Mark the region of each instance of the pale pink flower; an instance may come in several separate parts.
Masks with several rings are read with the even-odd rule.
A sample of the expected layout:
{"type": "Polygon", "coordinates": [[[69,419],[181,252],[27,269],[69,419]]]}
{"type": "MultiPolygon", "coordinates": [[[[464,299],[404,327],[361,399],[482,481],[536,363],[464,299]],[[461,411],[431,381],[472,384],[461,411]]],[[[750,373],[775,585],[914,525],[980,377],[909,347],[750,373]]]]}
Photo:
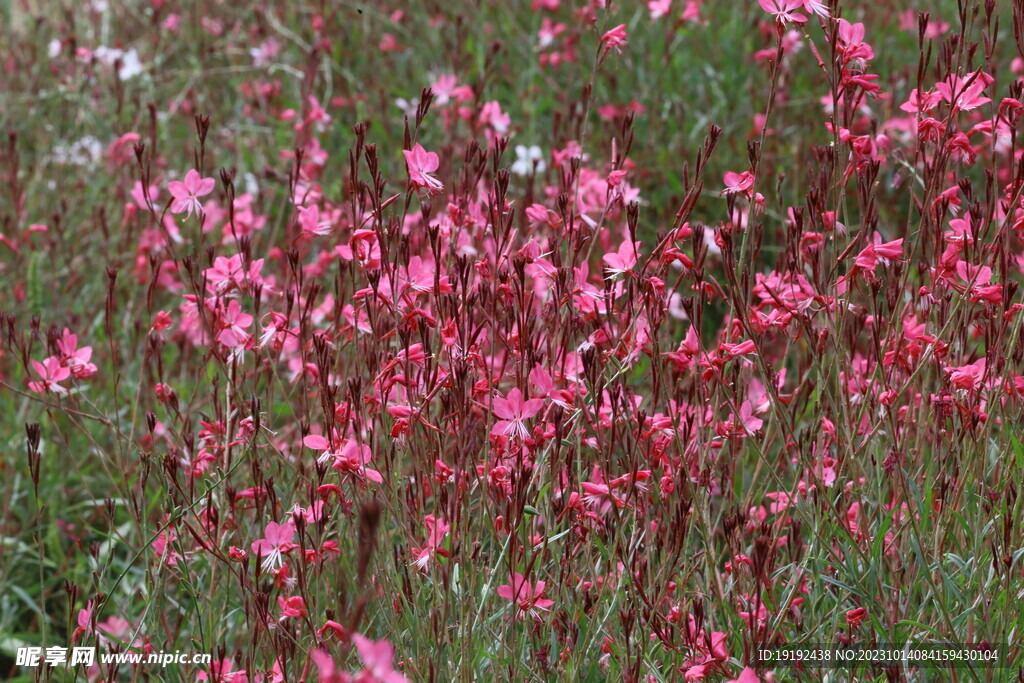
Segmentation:
{"type": "Polygon", "coordinates": [[[332,658],[324,651],[319,649],[315,649],[310,653],[310,657],[317,667],[318,673],[318,681],[321,683],[351,683],[353,679],[347,672],[339,671],[332,658]]]}
{"type": "Polygon", "coordinates": [[[739,416],[745,430],[752,435],[762,428],[764,422],[755,415],[753,406],[749,400],[741,404],[739,416]]]}
{"type": "Polygon", "coordinates": [[[443,184],[430,174],[437,171],[439,167],[439,158],[436,152],[428,152],[417,142],[411,150],[402,150],[404,155],[410,180],[415,186],[427,189],[429,193],[437,192],[443,189],[443,184]]]}
{"type": "Polygon", "coordinates": [[[171,181],[167,186],[173,198],[170,210],[175,214],[187,212],[187,217],[191,217],[193,212],[202,213],[203,207],[198,198],[211,194],[215,186],[215,180],[209,177],[202,178],[197,170],[191,169],[186,173],[184,181],[171,181]]]}
{"type": "Polygon", "coordinates": [[[220,330],[217,335],[217,341],[226,347],[231,348],[244,347],[248,342],[251,336],[246,331],[253,321],[253,316],[242,312],[239,301],[232,299],[221,313],[218,323],[220,330]]]}
{"type": "Polygon", "coordinates": [[[803,23],[807,21],[806,17],[794,11],[804,8],[804,0],[757,0],[764,11],[774,15],[778,24],[783,24],[791,22],[796,23],[803,23]]]}
{"type": "Polygon", "coordinates": [[[364,670],[356,679],[362,683],[378,682],[383,683],[408,683],[408,679],[402,674],[394,669],[394,647],[388,640],[384,639],[374,641],[357,633],[353,633],[352,638],[364,666],[364,670]]]}
{"type": "Polygon", "coordinates": [[[496,101],[492,101],[484,104],[481,108],[479,116],[479,120],[482,125],[489,126],[497,135],[505,135],[508,131],[511,124],[511,120],[509,116],[503,112],[500,103],[496,101]]]}
{"type": "Polygon", "coordinates": [[[302,232],[302,237],[310,239],[316,236],[321,236],[329,234],[332,229],[330,222],[321,220],[319,207],[315,205],[311,207],[298,207],[298,223],[302,232]]]}
{"type": "Polygon", "coordinates": [[[649,0],[647,4],[651,19],[656,20],[668,14],[671,9],[672,0],[649,0]]]}
{"type": "Polygon", "coordinates": [[[820,17],[825,18],[829,17],[828,3],[820,0],[802,0],[803,9],[820,17]]]}

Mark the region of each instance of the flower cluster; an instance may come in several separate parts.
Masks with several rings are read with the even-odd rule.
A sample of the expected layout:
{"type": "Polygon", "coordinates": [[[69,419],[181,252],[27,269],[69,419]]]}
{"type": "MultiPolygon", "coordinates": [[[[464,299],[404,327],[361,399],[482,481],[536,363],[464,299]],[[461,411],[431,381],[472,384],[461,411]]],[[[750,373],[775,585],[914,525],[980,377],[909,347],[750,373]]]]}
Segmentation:
{"type": "MultiPolygon", "coordinates": [[[[97,110],[76,141],[52,142],[23,115],[1,151],[0,272],[12,285],[0,308],[0,425],[28,446],[0,464],[8,507],[3,515],[20,599],[0,606],[0,623],[68,633],[69,640],[145,652],[208,645],[215,661],[181,673],[182,680],[355,683],[464,679],[769,680],[782,675],[753,656],[761,647],[810,642],[887,642],[899,637],[999,644],[1018,634],[1010,606],[1021,592],[1024,389],[1024,135],[1024,38],[1004,26],[1024,26],[1024,10],[963,0],[958,25],[845,0],[649,1],[639,10],[599,0],[472,3],[471,21],[443,3],[359,9],[320,3],[185,6],[154,0],[141,9],[86,2],[84,19],[38,22],[53,38],[43,65],[37,37],[19,39],[2,67],[28,108],[73,95],[97,110]]],[[[146,673],[130,667],[88,669],[90,681],[130,680],[146,673]]]]}

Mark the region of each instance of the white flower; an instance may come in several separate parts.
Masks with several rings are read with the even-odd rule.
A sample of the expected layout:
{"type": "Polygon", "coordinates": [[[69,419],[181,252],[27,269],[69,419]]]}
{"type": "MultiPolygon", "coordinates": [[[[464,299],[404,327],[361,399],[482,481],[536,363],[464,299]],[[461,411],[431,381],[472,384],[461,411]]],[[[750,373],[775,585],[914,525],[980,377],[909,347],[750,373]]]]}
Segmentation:
{"type": "Polygon", "coordinates": [[[120,80],[125,81],[140,75],[143,71],[143,67],[137,51],[134,47],[122,55],[121,66],[118,72],[118,76],[120,80]]]}
{"type": "Polygon", "coordinates": [[[410,117],[414,116],[417,110],[418,106],[417,102],[408,100],[404,98],[396,98],[395,104],[406,116],[410,117]]]}
{"type": "Polygon", "coordinates": [[[103,147],[99,140],[91,136],[86,136],[69,145],[57,145],[52,149],[51,158],[55,163],[82,166],[90,166],[96,163],[102,155],[103,147]]]}
{"type": "Polygon", "coordinates": [[[544,160],[544,154],[541,148],[535,145],[528,148],[524,145],[517,145],[515,148],[517,159],[511,166],[511,172],[521,176],[525,176],[534,173],[540,174],[544,172],[546,168],[544,160]]]}
{"type": "Polygon", "coordinates": [[[133,48],[127,51],[122,50],[118,48],[112,48],[104,46],[99,46],[94,50],[93,55],[98,61],[106,65],[111,66],[120,59],[120,66],[118,70],[118,76],[121,81],[127,80],[139,75],[143,72],[143,67],[140,59],[137,50],[133,48]]]}
{"type": "Polygon", "coordinates": [[[106,65],[112,65],[114,61],[124,54],[123,50],[116,48],[112,48],[100,45],[93,51],[93,55],[97,60],[106,65]]]}

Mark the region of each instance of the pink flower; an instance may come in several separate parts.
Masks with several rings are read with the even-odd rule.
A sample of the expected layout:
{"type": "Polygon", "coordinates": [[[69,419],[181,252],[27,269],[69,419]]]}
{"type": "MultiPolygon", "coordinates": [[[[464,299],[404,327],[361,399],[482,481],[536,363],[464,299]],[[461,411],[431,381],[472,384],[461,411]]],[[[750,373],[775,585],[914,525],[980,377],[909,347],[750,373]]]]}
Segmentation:
{"type": "Polygon", "coordinates": [[[551,373],[538,363],[530,373],[529,378],[536,390],[535,396],[538,398],[547,398],[557,405],[563,408],[567,408],[574,402],[574,395],[573,391],[566,389],[556,389],[551,373]]]}
{"type": "Polygon", "coordinates": [[[98,371],[96,366],[90,362],[92,347],[77,348],[77,336],[65,328],[61,337],[57,342],[57,347],[61,354],[61,364],[70,370],[74,377],[80,379],[86,379],[95,375],[98,371]]]}
{"type": "Polygon", "coordinates": [[[981,266],[970,264],[962,260],[958,260],[956,267],[956,271],[958,276],[962,281],[974,288],[990,284],[992,276],[992,269],[988,266],[981,266]]]}
{"type": "Polygon", "coordinates": [[[328,221],[322,221],[320,218],[320,211],[318,206],[314,205],[311,207],[298,207],[298,222],[302,232],[302,237],[310,239],[316,236],[320,236],[329,234],[333,228],[328,221]]]}
{"type": "Polygon", "coordinates": [[[867,610],[863,607],[860,607],[850,610],[846,614],[846,622],[852,627],[856,627],[866,619],[867,615],[867,610]]]}
{"type": "Polygon", "coordinates": [[[652,20],[656,20],[668,14],[671,9],[672,0],[649,0],[647,4],[650,14],[652,20]]]}
{"type": "Polygon", "coordinates": [[[71,642],[74,643],[84,634],[93,633],[95,630],[93,626],[93,601],[89,600],[83,609],[79,610],[76,620],[77,626],[72,635],[71,642]]]}
{"type": "Polygon", "coordinates": [[[316,631],[318,637],[323,637],[325,633],[332,633],[339,639],[347,641],[349,638],[347,629],[337,622],[333,620],[326,620],[323,626],[316,631]]]}
{"type": "Polygon", "coordinates": [[[913,89],[907,101],[900,106],[901,110],[908,113],[926,112],[934,108],[942,99],[941,94],[934,92],[926,92],[922,93],[915,89],[913,89]]]}
{"type": "Polygon", "coordinates": [[[229,657],[209,664],[209,672],[204,671],[198,672],[196,681],[212,681],[216,683],[247,683],[248,679],[247,670],[234,670],[234,663],[229,657]]]}
{"type": "Polygon", "coordinates": [[[168,312],[164,310],[160,310],[155,314],[152,325],[151,331],[156,332],[169,328],[173,324],[173,320],[168,312]]]}
{"type": "Polygon", "coordinates": [[[229,348],[233,348],[245,346],[251,338],[246,330],[253,323],[253,316],[242,312],[238,300],[231,299],[226,309],[222,311],[218,323],[220,330],[217,335],[217,341],[229,348]]]}
{"type": "Polygon", "coordinates": [[[749,171],[745,171],[741,173],[731,172],[725,172],[724,179],[724,183],[725,187],[720,194],[725,195],[741,193],[749,195],[754,183],[754,175],[749,171]]]}
{"type": "Polygon", "coordinates": [[[954,112],[972,110],[991,101],[988,97],[983,97],[982,92],[994,81],[993,77],[983,72],[979,71],[969,73],[962,77],[955,75],[951,75],[943,82],[937,83],[935,87],[942,99],[952,105],[954,112]]]}
{"type": "Polygon", "coordinates": [[[313,434],[306,436],[303,440],[303,444],[310,449],[322,451],[318,458],[318,463],[333,460],[332,466],[342,474],[349,473],[360,479],[367,479],[376,483],[382,483],[383,479],[381,473],[365,466],[372,460],[372,452],[369,446],[365,444],[360,444],[354,439],[345,439],[335,432],[330,441],[324,436],[313,434]]]}
{"type": "Polygon", "coordinates": [[[431,84],[431,88],[434,94],[434,101],[437,106],[444,106],[454,99],[457,101],[464,101],[473,98],[473,93],[472,89],[465,85],[459,86],[457,77],[452,74],[446,74],[440,76],[431,84]]]}
{"type": "Polygon", "coordinates": [[[374,641],[356,633],[352,634],[352,640],[364,665],[364,670],[357,679],[362,683],[378,682],[383,683],[408,683],[408,679],[399,672],[395,671],[393,662],[394,654],[394,646],[385,639],[374,641]]]}
{"type": "Polygon", "coordinates": [[[428,152],[417,142],[411,151],[403,149],[403,154],[405,158],[410,179],[415,186],[425,188],[431,193],[437,192],[443,189],[443,184],[430,174],[437,171],[439,167],[439,158],[436,152],[428,152]]]}
{"type": "Polygon", "coordinates": [[[268,523],[265,529],[264,537],[252,543],[251,548],[254,554],[262,557],[262,567],[266,570],[274,570],[282,565],[284,555],[299,545],[291,541],[295,534],[295,528],[290,521],[284,525],[273,522],[268,523]]]}
{"type": "Polygon", "coordinates": [[[751,435],[760,430],[763,425],[763,421],[754,414],[754,410],[750,401],[744,401],[741,406],[739,416],[745,430],[751,435]]]}
{"type": "Polygon", "coordinates": [[[170,528],[159,534],[152,544],[155,556],[162,559],[168,566],[176,566],[179,561],[184,559],[182,555],[170,545],[178,538],[177,532],[172,528],[170,528]]]}
{"type": "Polygon", "coordinates": [[[746,340],[737,344],[723,343],[719,346],[719,350],[726,359],[730,360],[736,357],[758,352],[754,340],[746,340]]]}
{"type": "Polygon", "coordinates": [[[71,376],[71,369],[62,366],[58,358],[54,357],[48,357],[41,363],[35,360],[31,361],[33,369],[42,380],[29,382],[28,386],[31,391],[39,393],[51,392],[61,394],[67,393],[67,389],[58,383],[71,376]]]}
{"type": "Polygon", "coordinates": [[[880,261],[885,262],[892,259],[898,259],[902,254],[902,238],[890,242],[875,245],[871,245],[862,250],[855,259],[854,266],[863,270],[873,271],[880,261]]]}
{"type": "Polygon", "coordinates": [[[625,29],[625,24],[621,24],[604,33],[600,41],[603,47],[603,54],[607,54],[612,49],[621,54],[621,47],[627,44],[627,33],[625,29]]]}
{"type": "Polygon", "coordinates": [[[233,289],[246,290],[253,284],[264,284],[261,272],[265,259],[254,259],[249,264],[248,271],[244,266],[242,254],[236,254],[230,257],[219,256],[215,258],[212,266],[203,271],[207,280],[208,290],[218,294],[223,294],[233,289]]]}
{"type": "Polygon", "coordinates": [[[688,1],[679,20],[681,22],[691,21],[689,22],[699,23],[700,19],[700,13],[702,0],[688,0],[688,1]]]}
{"type": "Polygon", "coordinates": [[[865,27],[863,23],[852,24],[845,19],[840,19],[838,35],[839,41],[838,45],[842,52],[844,63],[848,63],[854,60],[860,60],[865,61],[873,59],[874,55],[872,47],[864,41],[865,33],[865,27]]]}
{"type": "Polygon", "coordinates": [[[501,597],[517,604],[519,611],[516,615],[517,618],[529,615],[539,620],[541,611],[549,611],[550,607],[554,605],[554,601],[544,598],[543,594],[546,583],[541,580],[532,585],[522,574],[514,573],[510,584],[504,585],[497,588],[497,594],[501,597]]]}
{"type": "Polygon", "coordinates": [[[304,600],[301,596],[295,596],[287,597],[279,596],[278,601],[281,612],[281,619],[282,621],[288,618],[301,618],[305,616],[307,612],[304,600]]]}
{"type": "Polygon", "coordinates": [[[986,358],[981,358],[971,364],[958,367],[949,367],[945,368],[951,386],[956,389],[970,391],[974,391],[980,388],[986,369],[986,358]]]}
{"type": "Polygon", "coordinates": [[[339,450],[340,451],[342,440],[335,432],[331,441],[321,435],[313,434],[307,435],[303,440],[303,444],[308,448],[322,452],[318,457],[318,462],[325,462],[328,460],[333,460],[339,450]]]}
{"type": "Polygon", "coordinates": [[[606,265],[609,274],[606,279],[614,278],[619,275],[624,274],[632,270],[637,261],[637,249],[640,243],[626,240],[620,246],[617,252],[605,254],[602,259],[606,265]]]}
{"type": "Polygon", "coordinates": [[[365,444],[360,444],[354,439],[348,439],[339,453],[336,454],[333,468],[342,473],[350,473],[356,476],[379,484],[383,482],[383,477],[379,472],[365,466],[372,460],[372,452],[369,446],[365,444]]]}
{"type": "Polygon", "coordinates": [[[828,3],[820,0],[802,0],[803,9],[808,12],[815,14],[823,18],[827,18],[829,16],[828,3]]]}
{"type": "Polygon", "coordinates": [[[509,116],[503,112],[499,102],[495,101],[491,101],[484,104],[481,108],[479,116],[479,120],[482,125],[489,126],[497,135],[505,135],[508,131],[511,124],[511,120],[509,116]]]}
{"type": "Polygon", "coordinates": [[[726,682],[728,683],[760,683],[760,679],[754,669],[750,667],[745,667],[737,679],[732,679],[726,682]]]}
{"type": "Polygon", "coordinates": [[[582,499],[585,503],[598,510],[601,515],[606,514],[611,508],[613,504],[619,508],[625,507],[625,501],[621,498],[615,495],[609,485],[602,482],[589,482],[581,482],[583,493],[582,499]]]}
{"type": "Polygon", "coordinates": [[[522,439],[530,437],[530,432],[526,425],[525,420],[534,416],[543,408],[543,400],[539,399],[524,400],[522,394],[518,388],[512,388],[505,398],[497,397],[493,398],[493,413],[501,419],[493,424],[491,435],[517,436],[522,439]]]}
{"type": "Polygon", "coordinates": [[[880,237],[876,234],[876,243],[864,248],[855,258],[853,266],[848,273],[840,278],[838,282],[839,294],[845,293],[849,281],[855,279],[860,273],[873,273],[879,263],[888,266],[891,260],[899,259],[902,255],[903,238],[885,243],[880,243],[880,237]]]}
{"type": "Polygon", "coordinates": [[[198,170],[192,169],[185,174],[184,182],[178,181],[173,181],[168,184],[168,188],[173,198],[171,206],[171,211],[176,214],[188,211],[186,217],[191,217],[193,211],[198,214],[204,210],[199,198],[210,194],[214,188],[216,181],[212,178],[201,178],[198,170]]]}
{"type": "Polygon", "coordinates": [[[948,243],[974,244],[974,227],[969,219],[954,218],[949,221],[951,230],[944,233],[944,240],[948,243]]]}
{"type": "Polygon", "coordinates": [[[554,23],[549,17],[543,17],[537,36],[540,49],[545,49],[551,46],[560,35],[564,33],[567,27],[564,23],[554,23]]]}
{"type": "Polygon", "coordinates": [[[424,524],[428,534],[425,545],[421,548],[412,548],[412,552],[415,557],[414,563],[421,571],[425,569],[435,554],[447,557],[447,552],[440,547],[448,533],[451,526],[443,519],[428,514],[424,519],[424,524]]]}
{"type": "Polygon", "coordinates": [[[804,0],[758,0],[759,3],[763,10],[775,16],[777,23],[781,25],[789,22],[798,23],[803,23],[807,21],[806,17],[800,14],[794,13],[795,10],[802,9],[804,5],[804,0]]]}
{"type": "Polygon", "coordinates": [[[348,673],[338,670],[334,662],[329,655],[324,650],[316,649],[310,653],[310,657],[317,666],[319,683],[351,683],[353,679],[348,673]]]}

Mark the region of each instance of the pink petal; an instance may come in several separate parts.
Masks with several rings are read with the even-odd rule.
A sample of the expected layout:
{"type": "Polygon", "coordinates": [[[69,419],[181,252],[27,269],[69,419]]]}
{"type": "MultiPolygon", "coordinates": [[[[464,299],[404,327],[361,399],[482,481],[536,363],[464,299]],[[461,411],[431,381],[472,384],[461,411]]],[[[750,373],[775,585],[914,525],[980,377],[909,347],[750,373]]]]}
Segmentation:
{"type": "MultiPolygon", "coordinates": [[[[517,416],[512,403],[510,400],[498,397],[494,397],[492,408],[495,415],[505,420],[514,420],[517,416]]],[[[511,391],[509,395],[511,398],[511,391]]]]}
{"type": "Polygon", "coordinates": [[[303,444],[308,448],[316,450],[325,450],[329,449],[330,444],[322,435],[308,435],[303,440],[303,444]]]}
{"type": "Polygon", "coordinates": [[[171,181],[168,185],[168,189],[172,196],[176,198],[186,197],[190,194],[185,184],[179,181],[171,181]]]}
{"type": "Polygon", "coordinates": [[[754,669],[750,667],[745,667],[738,678],[730,680],[728,683],[760,683],[760,679],[754,669]]]}
{"type": "Polygon", "coordinates": [[[534,417],[543,407],[544,403],[542,399],[530,399],[523,404],[521,415],[524,418],[534,417]]]}

